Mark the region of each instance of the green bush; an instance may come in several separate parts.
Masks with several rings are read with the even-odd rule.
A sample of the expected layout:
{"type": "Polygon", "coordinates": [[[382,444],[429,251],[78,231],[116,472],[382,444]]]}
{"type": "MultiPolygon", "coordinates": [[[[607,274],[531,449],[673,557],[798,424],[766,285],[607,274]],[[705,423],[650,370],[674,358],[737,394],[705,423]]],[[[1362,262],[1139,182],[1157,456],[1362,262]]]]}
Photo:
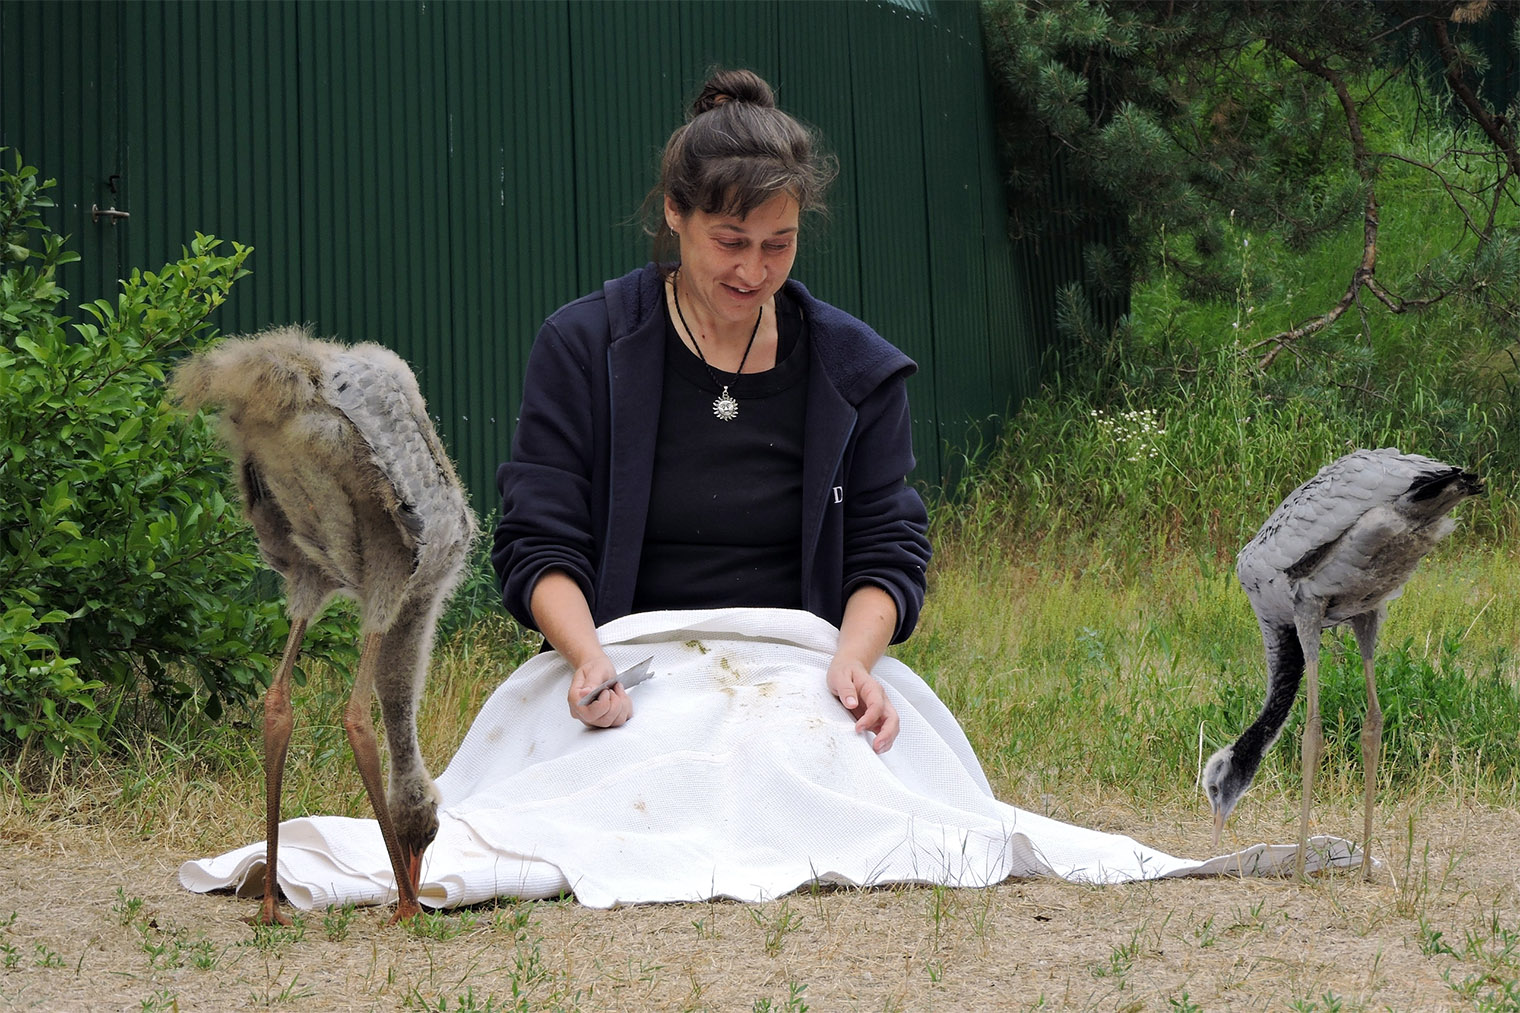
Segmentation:
{"type": "Polygon", "coordinates": [[[156,273],[133,270],[114,304],[104,299],[82,307],[91,322],[73,323],[58,310],[67,293],[55,283],[56,268],[77,259],[41,221],[50,185],[13,154],[10,169],[0,171],[0,481],[0,748],[34,740],[56,755],[73,746],[98,747],[109,733],[122,702],[143,694],[171,710],[198,696],[214,718],[226,703],[246,698],[267,682],[269,663],[263,641],[285,627],[276,601],[256,595],[260,566],[251,534],[225,497],[225,465],[205,420],[186,420],[165,403],[161,385],[171,359],[213,337],[208,317],[226,298],[251,250],[234,242],[229,256],[213,237],[198,235],[181,260],[156,273]]]}

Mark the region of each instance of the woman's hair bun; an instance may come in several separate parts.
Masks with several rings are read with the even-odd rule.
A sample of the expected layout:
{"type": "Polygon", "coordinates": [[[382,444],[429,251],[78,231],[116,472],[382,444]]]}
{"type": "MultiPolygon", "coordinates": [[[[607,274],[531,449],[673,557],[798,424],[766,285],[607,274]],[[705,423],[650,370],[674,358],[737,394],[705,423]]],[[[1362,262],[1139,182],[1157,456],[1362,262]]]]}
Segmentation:
{"type": "Polygon", "coordinates": [[[693,117],[709,111],[726,102],[742,102],[766,108],[775,108],[774,95],[769,85],[754,72],[742,69],[715,71],[705,83],[692,108],[693,117]]]}
{"type": "Polygon", "coordinates": [[[741,69],[713,69],[691,108],[687,120],[670,134],[661,157],[659,181],[645,201],[646,229],[655,242],[655,260],[664,260],[669,253],[679,254],[679,244],[668,213],[683,217],[694,212],[742,217],[783,193],[796,202],[800,214],[825,213],[824,194],[838,172],[837,159],[826,153],[816,132],[777,108],[771,87],[753,71],[741,69]]]}

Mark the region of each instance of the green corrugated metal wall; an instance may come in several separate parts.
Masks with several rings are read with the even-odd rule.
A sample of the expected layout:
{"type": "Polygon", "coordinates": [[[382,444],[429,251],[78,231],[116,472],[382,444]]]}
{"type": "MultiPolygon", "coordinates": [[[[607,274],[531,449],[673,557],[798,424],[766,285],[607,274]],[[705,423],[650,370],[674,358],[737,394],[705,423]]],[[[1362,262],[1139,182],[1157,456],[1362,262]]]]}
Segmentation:
{"type": "Polygon", "coordinates": [[[253,245],[252,276],[240,282],[217,322],[228,333],[301,320],[323,335],[386,342],[411,362],[481,511],[495,510],[494,467],[507,452],[526,352],[541,319],[560,304],[645,261],[649,246],[633,218],[654,176],[659,149],[712,64],[753,67],[775,85],[782,107],[820,128],[843,165],[828,222],[807,237],[795,272],[816,294],[864,318],[921,363],[911,387],[920,478],[933,483],[945,476],[976,422],[1001,413],[1034,387],[1041,345],[1032,332],[1024,269],[1007,239],[980,45],[977,4],[960,0],[861,0],[684,2],[200,3],[7,2],[0,6],[0,140],[60,183],[54,224],[85,257],[62,276],[77,302],[109,293],[121,271],[164,264],[199,230],[253,245]],[[90,206],[123,208],[133,216],[116,227],[90,222],[90,206]]]}

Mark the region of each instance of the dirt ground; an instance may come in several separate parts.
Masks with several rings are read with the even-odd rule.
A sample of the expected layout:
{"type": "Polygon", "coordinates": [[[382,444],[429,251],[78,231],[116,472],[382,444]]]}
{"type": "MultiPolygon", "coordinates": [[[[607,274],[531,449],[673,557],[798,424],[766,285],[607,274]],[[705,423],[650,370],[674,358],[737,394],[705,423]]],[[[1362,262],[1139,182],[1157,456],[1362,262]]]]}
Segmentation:
{"type": "MultiPolygon", "coordinates": [[[[294,930],[255,930],[243,921],[257,902],[180,889],[176,868],[188,855],[88,826],[0,823],[0,1010],[223,1010],[272,1006],[306,1010],[845,1011],[1383,1009],[1515,1008],[1520,999],[1520,878],[1514,856],[1520,837],[1520,812],[1443,802],[1440,808],[1386,808],[1375,852],[1383,861],[1372,884],[1344,871],[1301,883],[1277,879],[1172,880],[1106,887],[1077,886],[1054,880],[1020,880],[983,891],[917,887],[800,892],[764,905],[712,903],[591,910],[567,900],[487,906],[426,916],[416,927],[387,926],[388,909],[307,913],[294,930]]],[[[1120,806],[1084,811],[1085,824],[1127,833],[1177,855],[1208,854],[1208,819],[1198,812],[1150,815],[1120,806]]],[[[1293,838],[1289,799],[1235,828],[1233,845],[1293,838]]],[[[1316,830],[1359,825],[1359,812],[1317,812],[1316,830]]]]}

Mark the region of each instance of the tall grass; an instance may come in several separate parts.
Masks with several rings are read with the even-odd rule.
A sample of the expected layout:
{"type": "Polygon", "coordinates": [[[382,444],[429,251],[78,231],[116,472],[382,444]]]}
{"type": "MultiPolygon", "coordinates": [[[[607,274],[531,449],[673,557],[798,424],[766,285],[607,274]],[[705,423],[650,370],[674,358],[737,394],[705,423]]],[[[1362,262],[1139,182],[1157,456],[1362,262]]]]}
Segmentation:
{"type": "MultiPolygon", "coordinates": [[[[962,722],[1000,794],[1017,804],[1037,807],[1043,797],[1102,787],[1146,805],[1200,805],[1195,782],[1201,757],[1233,740],[1258,713],[1266,690],[1262,642],[1247,600],[1229,568],[1197,557],[1173,556],[1137,576],[1107,569],[1098,549],[1055,566],[1038,553],[993,552],[959,535],[943,538],[919,632],[894,653],[925,676],[962,722]]],[[[1428,560],[1390,611],[1378,658],[1385,750],[1379,776],[1386,787],[1441,792],[1455,785],[1513,801],[1520,762],[1520,691],[1516,684],[1516,630],[1520,630],[1520,572],[1507,552],[1450,550],[1428,560]]],[[[1326,783],[1352,793],[1361,785],[1360,726],[1365,707],[1360,661],[1350,637],[1328,636],[1322,679],[1322,706],[1327,728],[1326,783]]],[[[1284,775],[1296,786],[1298,750],[1280,745],[1269,754],[1259,779],[1267,784],[1284,775]]],[[[1296,742],[1302,709],[1285,728],[1284,741],[1296,742]]]]}
{"type": "Polygon", "coordinates": [[[1490,495],[1463,508],[1467,525],[1478,538],[1491,541],[1514,533],[1520,516],[1512,490],[1519,467],[1496,452],[1498,428],[1514,424],[1506,409],[1489,404],[1459,403],[1438,393],[1431,380],[1413,372],[1389,378],[1385,397],[1372,402],[1335,400],[1318,390],[1289,390],[1255,374],[1233,346],[1200,352],[1196,367],[1151,379],[1144,387],[1125,384],[1102,392],[1054,389],[1025,404],[990,455],[973,468],[958,496],[936,507],[965,538],[996,534],[1009,542],[1033,543],[1056,558],[1102,544],[1115,561],[1133,566],[1178,552],[1205,552],[1222,559],[1234,556],[1286,493],[1334,458],[1357,447],[1394,446],[1478,469],[1489,477],[1490,495]]]}
{"type": "MultiPolygon", "coordinates": [[[[992,776],[1014,799],[1036,800],[1078,784],[1108,786],[1138,800],[1188,802],[1201,759],[1239,734],[1263,704],[1265,667],[1260,634],[1233,572],[1233,557],[1286,494],[1327,462],[1357,447],[1395,446],[1473,468],[1488,479],[1489,494],[1460,508],[1458,532],[1422,566],[1385,626],[1377,670],[1386,726],[1382,782],[1408,790],[1476,790],[1515,799],[1520,695],[1516,688],[1517,572],[1512,544],[1520,528],[1520,392],[1513,330],[1481,300],[1451,298],[1424,314],[1352,313],[1262,374],[1258,342],[1329,307],[1342,291],[1360,255],[1360,227],[1296,252],[1239,228],[1232,218],[1219,228],[1239,267],[1238,284],[1228,299],[1191,301],[1183,280],[1163,270],[1134,289],[1131,317],[1111,333],[1097,333],[1073,297],[1064,302],[1062,321],[1075,355],[1011,421],[991,451],[971,462],[961,488],[933,508],[937,556],[921,628],[899,655],[926,675],[966,725],[992,776]]],[[[1426,171],[1392,160],[1383,167],[1380,278],[1412,295],[1437,284],[1472,247],[1445,187],[1426,171]]],[[[1365,696],[1359,660],[1349,638],[1331,636],[1322,672],[1329,784],[1350,791],[1360,785],[1360,732],[1365,696]]],[[[1426,122],[1412,130],[1413,106],[1391,88],[1371,126],[1374,144],[1428,164],[1456,138],[1448,126],[1426,122]]],[[[1297,779],[1298,750],[1278,746],[1258,780],[1297,779]]],[[[1487,185],[1477,162],[1444,170],[1475,191],[1487,185]]],[[[1284,729],[1285,742],[1297,739],[1302,708],[1284,729]]]]}

